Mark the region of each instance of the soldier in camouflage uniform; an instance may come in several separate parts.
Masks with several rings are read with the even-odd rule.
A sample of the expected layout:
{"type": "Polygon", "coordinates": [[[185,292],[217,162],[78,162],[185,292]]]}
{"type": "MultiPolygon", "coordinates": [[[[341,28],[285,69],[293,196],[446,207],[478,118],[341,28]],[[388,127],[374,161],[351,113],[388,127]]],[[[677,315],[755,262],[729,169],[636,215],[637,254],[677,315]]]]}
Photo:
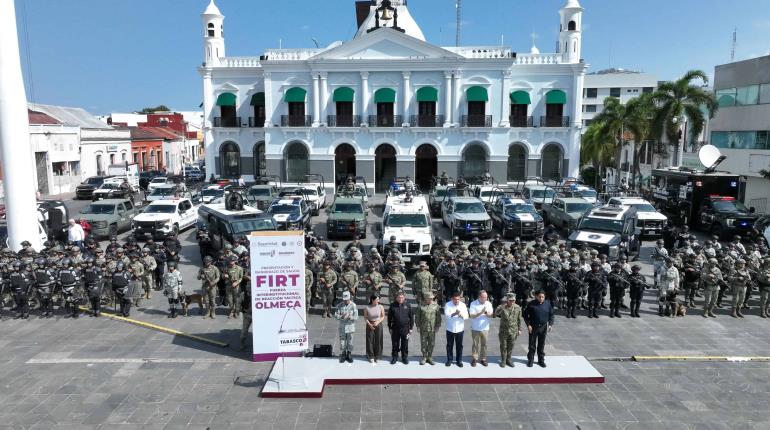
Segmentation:
{"type": "Polygon", "coordinates": [[[441,325],[441,309],[439,305],[433,302],[435,296],[433,292],[429,292],[422,297],[424,303],[418,308],[417,315],[417,324],[419,329],[421,341],[421,348],[422,358],[420,361],[420,365],[427,363],[431,365],[435,364],[432,357],[435,344],[435,335],[441,325]]]}
{"type": "Polygon", "coordinates": [[[389,286],[388,291],[389,303],[394,303],[399,292],[403,292],[405,287],[406,281],[404,274],[400,272],[400,266],[396,265],[390,266],[390,272],[386,275],[384,280],[389,286]]]}
{"type": "Polygon", "coordinates": [[[238,305],[240,297],[240,285],[245,273],[242,268],[236,264],[238,258],[234,257],[230,257],[227,267],[223,275],[226,284],[227,292],[227,299],[229,307],[228,314],[228,319],[233,318],[238,318],[240,311],[238,305]]]}
{"type": "Polygon", "coordinates": [[[710,258],[707,265],[704,268],[702,276],[702,280],[704,299],[704,305],[703,316],[708,317],[717,318],[713,312],[713,311],[717,301],[720,288],[720,283],[723,282],[722,272],[719,268],[719,261],[715,258],[710,258]]]}
{"type": "Polygon", "coordinates": [[[129,266],[128,265],[129,271],[133,278],[132,280],[133,286],[132,290],[133,294],[134,306],[139,306],[142,294],[142,282],[145,272],[144,265],[139,254],[131,254],[131,262],[129,266]]]}
{"type": "Polygon", "coordinates": [[[338,281],[338,276],[331,266],[331,261],[325,260],[323,264],[324,268],[323,272],[319,274],[318,286],[320,291],[319,292],[322,298],[324,310],[322,318],[332,317],[331,311],[335,298],[335,288],[338,281]]]}
{"type": "Polygon", "coordinates": [[[171,261],[168,265],[168,271],[164,274],[163,279],[164,295],[167,297],[170,308],[169,318],[177,318],[177,313],[176,306],[180,301],[180,297],[183,293],[183,281],[181,273],[177,269],[176,262],[171,261]]]}
{"type": "MultiPolygon", "coordinates": [[[[219,269],[213,265],[213,258],[207,255],[203,260],[203,267],[199,269],[197,279],[202,281],[202,288],[206,307],[208,310],[208,317],[214,319],[215,317],[216,299],[217,287],[220,277],[219,269]]],[[[204,313],[203,319],[208,318],[204,313]]]]}
{"type": "Polygon", "coordinates": [[[765,256],[758,272],[758,284],[760,295],[760,316],[763,318],[768,318],[770,310],[769,308],[768,310],[770,294],[770,256],[765,256]]]}
{"type": "Polygon", "coordinates": [[[145,247],[142,251],[142,256],[141,261],[144,266],[144,273],[142,277],[142,284],[145,294],[146,299],[151,299],[151,292],[155,284],[153,277],[157,264],[155,259],[150,252],[150,248],[145,247]]]}
{"type": "Polygon", "coordinates": [[[732,311],[731,315],[734,319],[738,317],[743,318],[744,316],[741,311],[747,288],[752,285],[750,272],[746,268],[746,263],[743,259],[739,259],[736,263],[735,269],[728,276],[727,281],[731,288],[732,292],[732,311]]]}
{"type": "Polygon", "coordinates": [[[370,262],[366,272],[361,279],[361,282],[366,290],[367,296],[375,295],[380,296],[380,290],[382,282],[382,276],[377,269],[378,265],[374,262],[370,262]]]}
{"type": "Polygon", "coordinates": [[[420,262],[418,272],[414,275],[412,283],[414,293],[418,306],[421,306],[425,301],[426,296],[433,293],[434,281],[434,277],[428,270],[427,262],[420,262]]]}
{"type": "Polygon", "coordinates": [[[506,367],[504,366],[515,367],[511,357],[515,341],[521,333],[521,325],[522,309],[515,303],[516,293],[506,293],[506,304],[501,304],[495,311],[495,316],[500,320],[499,335],[499,340],[501,352],[500,367],[506,367]]]}
{"type": "Polygon", "coordinates": [[[340,322],[338,332],[340,343],[340,363],[347,361],[350,363],[354,362],[351,356],[355,329],[355,323],[358,318],[358,312],[356,306],[351,300],[351,296],[348,290],[342,293],[342,302],[337,306],[333,317],[340,322]]]}
{"type": "MultiPolygon", "coordinates": [[[[306,264],[305,269],[305,279],[306,301],[306,309],[310,309],[311,305],[312,293],[312,288],[314,281],[313,271],[306,264]]],[[[247,291],[250,288],[246,288],[247,291]]]]}
{"type": "Polygon", "coordinates": [[[341,274],[338,282],[337,287],[341,292],[345,290],[349,291],[354,303],[357,294],[357,290],[359,285],[359,278],[358,274],[354,269],[354,265],[350,262],[345,262],[343,266],[344,270],[341,274]]]}

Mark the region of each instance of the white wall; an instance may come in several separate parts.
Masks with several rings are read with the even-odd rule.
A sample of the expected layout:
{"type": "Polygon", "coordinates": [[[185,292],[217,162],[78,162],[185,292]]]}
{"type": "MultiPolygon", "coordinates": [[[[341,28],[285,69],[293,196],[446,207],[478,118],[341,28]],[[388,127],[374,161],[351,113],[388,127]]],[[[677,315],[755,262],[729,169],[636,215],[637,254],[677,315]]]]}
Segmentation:
{"type": "Polygon", "coordinates": [[[73,192],[82,178],[82,169],[80,165],[80,136],[78,127],[69,127],[58,125],[29,125],[30,132],[31,170],[35,183],[35,189],[39,190],[43,187],[38,178],[35,153],[40,152],[46,153],[47,179],[48,194],[57,194],[73,192]],[[55,174],[52,163],[64,163],[64,175],[55,174]]]}

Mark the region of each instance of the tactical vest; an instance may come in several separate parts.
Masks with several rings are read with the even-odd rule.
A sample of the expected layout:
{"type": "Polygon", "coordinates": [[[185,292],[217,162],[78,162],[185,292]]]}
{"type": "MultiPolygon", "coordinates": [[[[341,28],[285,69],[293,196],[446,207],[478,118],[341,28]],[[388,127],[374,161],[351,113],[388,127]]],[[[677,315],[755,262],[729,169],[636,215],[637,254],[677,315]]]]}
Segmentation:
{"type": "Polygon", "coordinates": [[[27,286],[26,285],[26,278],[20,273],[11,273],[10,278],[11,284],[15,291],[16,290],[22,289],[27,286]]]}
{"type": "Polygon", "coordinates": [[[98,279],[98,274],[95,270],[91,269],[89,269],[85,271],[84,276],[85,282],[90,285],[91,284],[95,283],[98,279]]]}
{"type": "Polygon", "coordinates": [[[64,270],[66,271],[61,271],[59,275],[60,283],[63,285],[67,286],[72,285],[76,283],[76,277],[74,273],[70,270],[64,270]]]}
{"type": "Polygon", "coordinates": [[[37,280],[38,285],[42,286],[46,286],[52,284],[54,280],[49,271],[44,269],[40,269],[35,271],[35,275],[37,280]]]}
{"type": "Polygon", "coordinates": [[[112,284],[113,288],[118,289],[127,287],[129,283],[128,279],[122,274],[117,274],[117,273],[113,275],[112,280],[112,284]]]}

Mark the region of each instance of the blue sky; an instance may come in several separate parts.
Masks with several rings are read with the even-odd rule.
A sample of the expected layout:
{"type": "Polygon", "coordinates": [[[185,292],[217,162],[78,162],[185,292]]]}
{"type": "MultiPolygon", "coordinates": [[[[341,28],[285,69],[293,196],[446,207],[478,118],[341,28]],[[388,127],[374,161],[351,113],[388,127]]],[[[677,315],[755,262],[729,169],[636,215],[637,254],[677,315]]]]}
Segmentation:
{"type": "MultiPolygon", "coordinates": [[[[131,111],[163,103],[177,110],[196,110],[202,99],[201,80],[195,68],[202,62],[202,31],[200,15],[210,0],[15,0],[28,99],[41,103],[83,107],[95,114],[131,111]]],[[[613,66],[653,73],[661,80],[674,79],[691,68],[701,68],[712,76],[715,65],[729,62],[732,31],[738,27],[737,60],[767,54],[770,50],[770,9],[768,0],[580,0],[585,10],[583,56],[593,71],[613,66]]],[[[224,16],[227,53],[231,56],[259,55],[265,48],[288,47],[313,47],[313,37],[323,46],[337,40],[349,40],[356,31],[353,0],[217,0],[224,16]]],[[[542,52],[553,52],[558,30],[558,10],[566,0],[465,0],[463,7],[463,45],[498,45],[502,39],[517,52],[529,52],[532,32],[537,34],[537,44],[542,52]]],[[[410,0],[410,10],[431,44],[454,45],[455,0],[410,0]]]]}

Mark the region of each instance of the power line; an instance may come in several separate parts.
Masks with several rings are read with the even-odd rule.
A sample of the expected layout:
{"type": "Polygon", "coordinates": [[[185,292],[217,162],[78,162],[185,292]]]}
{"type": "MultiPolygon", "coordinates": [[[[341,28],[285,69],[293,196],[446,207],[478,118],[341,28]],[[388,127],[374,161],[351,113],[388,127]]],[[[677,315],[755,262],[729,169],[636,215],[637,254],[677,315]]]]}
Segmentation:
{"type": "Polygon", "coordinates": [[[29,88],[28,89],[28,98],[30,102],[34,103],[36,99],[35,94],[34,81],[31,60],[29,37],[29,29],[26,8],[26,1],[20,1],[24,33],[24,38],[26,59],[28,74],[27,79],[29,88]]]}

